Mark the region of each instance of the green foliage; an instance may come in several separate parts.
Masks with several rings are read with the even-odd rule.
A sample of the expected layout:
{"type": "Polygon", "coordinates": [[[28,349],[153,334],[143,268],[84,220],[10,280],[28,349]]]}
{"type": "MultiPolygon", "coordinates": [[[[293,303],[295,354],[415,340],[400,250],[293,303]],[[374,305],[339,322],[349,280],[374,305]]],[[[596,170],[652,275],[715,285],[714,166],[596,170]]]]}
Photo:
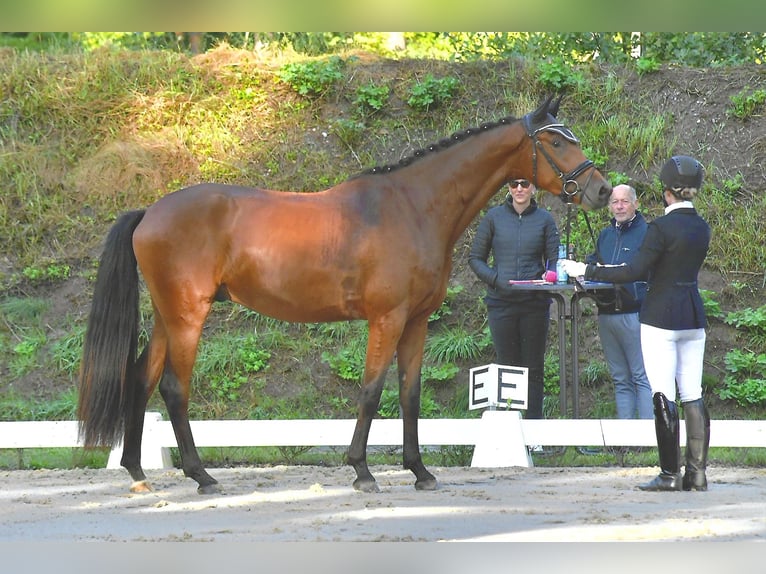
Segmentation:
{"type": "Polygon", "coordinates": [[[733,400],[742,407],[757,406],[766,404],[766,355],[763,351],[766,347],[766,304],[756,309],[748,308],[728,313],[724,320],[728,324],[738,328],[737,336],[746,340],[747,345],[755,347],[757,351],[735,348],[727,353],[724,360],[727,373],[723,381],[723,385],[718,391],[719,398],[733,400]]]}
{"type": "Polygon", "coordinates": [[[734,201],[740,196],[744,195],[744,181],[741,173],[737,173],[734,177],[729,177],[721,180],[718,187],[716,187],[711,190],[711,194],[717,203],[725,204],[734,201]]]}
{"type": "Polygon", "coordinates": [[[583,146],[583,152],[587,158],[594,162],[595,166],[602,166],[607,165],[608,159],[608,155],[597,149],[587,146],[583,146]]]}
{"type": "Polygon", "coordinates": [[[0,301],[0,317],[4,320],[5,324],[15,331],[31,326],[38,327],[42,326],[40,322],[43,314],[46,312],[50,304],[46,299],[35,297],[9,297],[0,301]]]}
{"type": "Polygon", "coordinates": [[[585,79],[582,73],[566,63],[563,57],[558,57],[542,61],[537,64],[537,79],[543,90],[555,93],[559,93],[571,89],[575,89],[584,84],[585,79]]]}
{"type": "Polygon", "coordinates": [[[491,340],[484,332],[477,333],[469,331],[462,325],[458,325],[434,334],[427,339],[425,355],[429,360],[440,362],[471,361],[479,357],[491,344],[491,340]]]}
{"type": "Polygon", "coordinates": [[[751,345],[759,347],[766,347],[766,304],[756,309],[747,308],[737,311],[729,312],[724,319],[725,323],[733,326],[741,330],[751,345]]]}
{"type": "Polygon", "coordinates": [[[0,359],[7,367],[11,380],[16,379],[25,375],[39,366],[41,350],[47,342],[47,338],[43,322],[43,315],[48,308],[49,302],[43,299],[31,297],[26,299],[17,297],[10,297],[0,301],[0,359]]]}
{"type": "Polygon", "coordinates": [[[425,112],[446,102],[452,97],[459,84],[458,80],[453,77],[449,77],[436,78],[429,73],[422,81],[415,82],[409,89],[409,96],[407,100],[408,105],[418,111],[425,112]]]}
{"type": "Polygon", "coordinates": [[[452,363],[443,363],[435,365],[423,365],[421,372],[421,383],[448,381],[452,379],[460,372],[460,368],[456,365],[452,363]]]}
{"type": "Polygon", "coordinates": [[[719,302],[715,300],[716,293],[709,290],[701,289],[699,290],[702,300],[706,315],[709,318],[722,319],[724,315],[719,302]]]}
{"type": "Polygon", "coordinates": [[[50,263],[43,268],[33,267],[25,267],[22,272],[23,276],[30,280],[33,284],[37,284],[48,281],[59,281],[67,279],[70,275],[71,270],[69,265],[63,264],[50,263]]]}
{"type": "Polygon", "coordinates": [[[355,119],[339,118],[333,121],[332,125],[333,133],[346,145],[350,148],[353,148],[360,144],[363,138],[366,127],[363,122],[355,119]]]}
{"type": "MultiPolygon", "coordinates": [[[[382,392],[380,403],[377,413],[382,418],[396,419],[400,417],[399,392],[388,388],[384,388],[382,392]]],[[[420,408],[421,418],[434,418],[440,415],[441,408],[435,400],[433,396],[433,392],[430,387],[423,385],[421,389],[420,408]]]]}
{"type": "Polygon", "coordinates": [[[364,373],[365,359],[365,349],[357,345],[351,345],[340,349],[337,353],[332,353],[328,351],[322,352],[322,360],[329,365],[331,369],[336,375],[345,380],[361,382],[364,373]]]}
{"type": "Polygon", "coordinates": [[[367,323],[358,322],[344,322],[319,324],[315,327],[321,331],[329,330],[341,345],[336,351],[324,350],[321,355],[322,361],[328,364],[332,371],[342,379],[361,383],[364,372],[368,331],[367,323]]]}
{"type": "Polygon", "coordinates": [[[766,90],[762,89],[758,89],[753,91],[749,88],[747,88],[734,95],[730,96],[732,107],[726,110],[728,114],[736,118],[743,120],[753,117],[756,113],[761,111],[766,100],[766,90]]]}
{"type": "Polygon", "coordinates": [[[766,50],[766,42],[760,33],[695,32],[673,33],[667,32],[653,32],[641,34],[641,43],[644,57],[650,57],[662,62],[668,62],[703,68],[712,66],[716,67],[749,63],[763,63],[766,50]]]}
{"type": "Polygon", "coordinates": [[[643,75],[652,73],[658,71],[660,68],[660,63],[654,58],[641,57],[635,60],[635,64],[636,70],[639,75],[643,75]]]}
{"type": "MultiPolygon", "coordinates": [[[[753,197],[743,198],[740,191],[738,201],[733,201],[728,190],[705,187],[707,201],[696,202],[695,206],[703,217],[707,220],[714,232],[711,239],[711,244],[705,264],[708,268],[724,272],[728,271],[763,272],[763,261],[766,261],[766,245],[763,241],[763,214],[766,209],[766,195],[762,194],[753,197]]],[[[726,187],[730,190],[735,188],[726,187]]]]}
{"type": "Polygon", "coordinates": [[[74,327],[72,332],[56,340],[52,346],[52,355],[57,367],[61,372],[66,373],[69,377],[73,377],[78,373],[81,360],[83,343],[86,327],[84,324],[74,327]]]}
{"type": "Polygon", "coordinates": [[[359,111],[363,115],[367,115],[372,113],[379,112],[384,108],[388,101],[390,93],[390,88],[386,85],[377,85],[371,81],[356,88],[356,96],[354,103],[359,111]]]}
{"type": "Polygon", "coordinates": [[[260,348],[253,335],[241,336],[234,336],[224,332],[201,342],[196,365],[192,381],[198,381],[200,385],[200,392],[206,392],[205,384],[216,399],[226,401],[238,401],[240,394],[240,388],[249,381],[249,376],[262,370],[267,367],[271,353],[260,348]]]}
{"type": "Polygon", "coordinates": [[[720,398],[733,400],[743,407],[766,404],[766,353],[757,354],[752,352],[733,349],[726,354],[725,363],[728,374],[724,377],[723,385],[718,394],[720,398]]]}
{"type": "Polygon", "coordinates": [[[547,396],[558,397],[560,390],[560,371],[559,373],[560,363],[558,353],[553,351],[550,351],[545,353],[544,362],[544,395],[547,396]]]}
{"type": "Polygon", "coordinates": [[[0,396],[0,421],[21,421],[74,420],[77,406],[78,394],[76,388],[70,388],[53,398],[44,401],[22,397],[12,391],[0,396]]]}
{"type": "Polygon", "coordinates": [[[451,306],[458,295],[464,291],[464,287],[461,285],[456,285],[452,286],[448,286],[444,300],[438,309],[432,313],[429,318],[429,322],[434,322],[444,317],[451,315],[452,311],[451,306]]]}
{"type": "MultiPolygon", "coordinates": [[[[404,34],[406,42],[404,49],[397,56],[444,60],[473,61],[478,59],[543,58],[556,54],[569,63],[578,64],[594,61],[603,63],[622,64],[631,59],[633,53],[641,53],[636,62],[646,61],[641,68],[650,72],[654,62],[698,67],[761,63],[766,59],[766,41],[761,33],[745,32],[659,32],[636,33],[616,32],[411,32],[404,34]]],[[[258,32],[254,33],[232,32],[209,32],[204,34],[203,48],[227,44],[249,50],[257,43],[264,48],[282,53],[291,51],[312,56],[331,54],[348,49],[360,49],[391,56],[386,34],[351,32],[258,32]]],[[[184,46],[175,33],[159,32],[51,32],[9,33],[0,33],[0,46],[8,46],[23,50],[121,49],[126,50],[184,50],[184,46]]]]}
{"type": "Polygon", "coordinates": [[[580,384],[585,387],[594,387],[611,381],[611,375],[607,365],[604,361],[596,360],[592,360],[583,368],[579,372],[580,384]]]}
{"type": "Polygon", "coordinates": [[[622,184],[630,184],[630,177],[624,173],[620,172],[609,171],[607,174],[607,177],[611,184],[614,186],[622,184]]]}
{"type": "Polygon", "coordinates": [[[40,350],[47,341],[45,333],[41,331],[30,331],[17,343],[12,348],[12,354],[8,363],[8,367],[13,378],[17,378],[26,374],[38,366],[38,354],[40,350]]]}
{"type": "Polygon", "coordinates": [[[656,114],[639,123],[632,122],[630,118],[623,115],[610,115],[604,122],[601,136],[609,142],[619,141],[620,147],[620,154],[633,158],[638,165],[648,168],[655,162],[657,157],[668,155],[666,117],[661,114],[656,114]]]}
{"type": "Polygon", "coordinates": [[[336,55],[324,60],[310,60],[285,64],[278,73],[278,77],[284,82],[288,83],[299,95],[310,97],[319,97],[326,93],[335,83],[343,78],[344,60],[336,55]]]}

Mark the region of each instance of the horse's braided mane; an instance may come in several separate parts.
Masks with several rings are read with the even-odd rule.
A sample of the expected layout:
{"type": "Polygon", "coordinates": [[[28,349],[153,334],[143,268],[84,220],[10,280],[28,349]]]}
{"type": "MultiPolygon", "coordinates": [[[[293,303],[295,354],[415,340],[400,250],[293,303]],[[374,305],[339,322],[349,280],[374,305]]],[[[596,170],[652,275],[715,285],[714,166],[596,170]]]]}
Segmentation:
{"type": "Polygon", "coordinates": [[[509,116],[495,121],[483,123],[478,127],[470,127],[462,131],[455,132],[450,136],[442,139],[423,148],[416,150],[412,155],[402,158],[397,164],[390,164],[369,168],[353,177],[359,177],[367,175],[376,175],[390,173],[401,168],[406,167],[429,153],[440,151],[466,139],[467,138],[503,125],[507,125],[516,121],[517,118],[509,116]]]}

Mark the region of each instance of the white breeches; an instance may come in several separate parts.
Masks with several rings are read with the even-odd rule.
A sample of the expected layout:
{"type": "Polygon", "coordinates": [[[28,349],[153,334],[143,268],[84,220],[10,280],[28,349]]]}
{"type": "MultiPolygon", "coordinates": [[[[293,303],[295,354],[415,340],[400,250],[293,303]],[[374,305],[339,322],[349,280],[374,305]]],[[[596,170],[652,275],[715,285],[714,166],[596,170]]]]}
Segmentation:
{"type": "Polygon", "coordinates": [[[645,371],[653,393],[661,392],[671,401],[675,401],[677,384],[678,394],[682,403],[702,398],[702,378],[706,333],[704,328],[684,330],[668,330],[642,324],[640,325],[641,342],[645,371]]]}

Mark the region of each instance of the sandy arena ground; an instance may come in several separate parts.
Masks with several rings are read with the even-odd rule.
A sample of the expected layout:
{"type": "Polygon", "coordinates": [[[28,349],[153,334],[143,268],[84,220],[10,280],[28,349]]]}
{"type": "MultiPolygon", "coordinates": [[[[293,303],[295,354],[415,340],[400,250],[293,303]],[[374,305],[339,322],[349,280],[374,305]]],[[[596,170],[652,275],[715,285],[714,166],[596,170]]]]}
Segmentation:
{"type": "Polygon", "coordinates": [[[416,492],[412,473],[396,467],[372,467],[381,491],[374,494],[356,492],[350,485],[355,475],[350,467],[280,466],[210,470],[225,490],[222,495],[198,496],[195,483],[178,471],[147,471],[155,491],[147,495],[129,493],[130,478],[124,470],[49,470],[0,472],[0,542],[149,541],[251,541],[273,542],[296,541],[558,541],[766,541],[766,469],[708,468],[708,492],[646,493],[634,487],[654,477],[657,468],[430,468],[441,482],[438,491],[416,492]]]}

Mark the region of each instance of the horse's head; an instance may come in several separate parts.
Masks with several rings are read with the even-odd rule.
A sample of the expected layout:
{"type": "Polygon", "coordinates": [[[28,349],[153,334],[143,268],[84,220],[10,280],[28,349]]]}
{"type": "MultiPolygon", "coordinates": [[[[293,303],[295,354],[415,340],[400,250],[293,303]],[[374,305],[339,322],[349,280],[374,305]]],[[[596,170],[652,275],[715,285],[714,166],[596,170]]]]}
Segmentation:
{"type": "Polygon", "coordinates": [[[587,210],[605,207],[612,189],[610,184],[583,153],[578,139],[570,129],[557,121],[556,117],[562,97],[555,99],[550,95],[536,110],[524,116],[523,121],[527,134],[532,140],[532,170],[531,179],[536,187],[560,196],[564,201],[580,204],[587,210]],[[538,169],[538,152],[547,162],[541,162],[538,169]]]}

